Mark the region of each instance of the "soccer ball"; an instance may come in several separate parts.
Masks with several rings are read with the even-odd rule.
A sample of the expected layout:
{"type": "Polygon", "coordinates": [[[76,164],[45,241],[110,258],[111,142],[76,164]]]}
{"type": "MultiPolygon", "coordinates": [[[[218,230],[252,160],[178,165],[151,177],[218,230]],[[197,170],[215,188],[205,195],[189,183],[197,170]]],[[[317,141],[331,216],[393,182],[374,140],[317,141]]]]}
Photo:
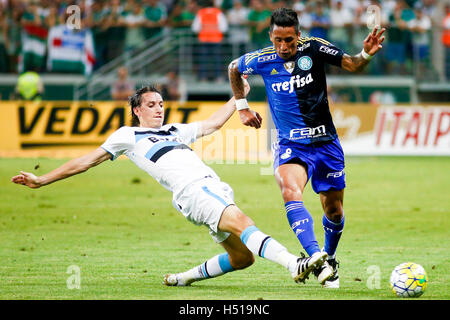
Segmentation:
{"type": "Polygon", "coordinates": [[[390,285],[393,292],[396,296],[401,297],[418,297],[422,295],[426,289],[428,282],[427,274],[422,266],[418,264],[411,262],[407,262],[399,265],[392,271],[390,279],[390,285]]]}

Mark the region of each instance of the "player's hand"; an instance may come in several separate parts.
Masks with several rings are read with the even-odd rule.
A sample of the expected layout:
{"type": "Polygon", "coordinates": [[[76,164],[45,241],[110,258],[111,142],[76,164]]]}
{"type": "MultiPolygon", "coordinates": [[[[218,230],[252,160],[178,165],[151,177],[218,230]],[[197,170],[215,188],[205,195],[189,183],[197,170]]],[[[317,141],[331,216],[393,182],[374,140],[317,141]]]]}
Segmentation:
{"type": "Polygon", "coordinates": [[[256,128],[257,129],[261,127],[262,119],[262,117],[256,112],[252,110],[248,109],[244,109],[239,111],[240,120],[244,125],[256,128]]]}
{"type": "Polygon", "coordinates": [[[31,188],[37,188],[41,187],[41,184],[38,177],[31,173],[21,171],[19,175],[12,177],[11,181],[14,183],[23,185],[27,186],[31,188]]]}
{"type": "Polygon", "coordinates": [[[383,34],[386,30],[387,29],[383,28],[379,31],[378,32],[379,26],[375,26],[371,33],[368,35],[364,41],[364,50],[367,54],[372,55],[373,55],[377,52],[382,48],[382,43],[385,39],[385,36],[382,36],[383,34]]]}

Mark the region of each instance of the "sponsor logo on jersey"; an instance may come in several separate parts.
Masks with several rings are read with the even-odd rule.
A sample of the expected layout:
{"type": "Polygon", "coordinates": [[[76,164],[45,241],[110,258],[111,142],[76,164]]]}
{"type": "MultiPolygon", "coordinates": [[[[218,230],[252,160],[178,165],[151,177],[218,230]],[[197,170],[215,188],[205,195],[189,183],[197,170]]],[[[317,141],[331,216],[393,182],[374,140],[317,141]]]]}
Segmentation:
{"type": "Polygon", "coordinates": [[[285,63],[284,64],[284,68],[290,73],[292,73],[295,67],[295,62],[293,61],[289,61],[285,63]]]}
{"type": "Polygon", "coordinates": [[[300,47],[298,47],[298,51],[304,51],[302,50],[306,49],[310,47],[310,42],[307,43],[300,47]]]}
{"type": "Polygon", "coordinates": [[[313,80],[311,73],[304,77],[300,77],[299,75],[293,76],[291,77],[289,81],[280,82],[272,84],[272,88],[274,92],[288,91],[290,93],[294,92],[294,88],[300,88],[312,82],[313,80]]]}
{"type": "Polygon", "coordinates": [[[342,171],[330,173],[327,174],[327,178],[331,177],[333,178],[337,178],[341,177],[344,173],[344,170],[342,170],[342,171]]]}
{"type": "Polygon", "coordinates": [[[273,68],[270,74],[273,75],[274,75],[278,74],[277,70],[274,68],[273,68]]]}
{"type": "Polygon", "coordinates": [[[274,60],[277,58],[277,54],[273,54],[271,55],[267,55],[259,57],[258,58],[257,62],[266,62],[274,60]]]}
{"type": "Polygon", "coordinates": [[[322,45],[319,49],[320,52],[323,52],[327,54],[335,56],[336,54],[337,56],[338,50],[332,49],[324,45],[322,45]]]}
{"type": "Polygon", "coordinates": [[[311,58],[308,56],[302,56],[298,61],[298,65],[301,70],[306,71],[310,69],[311,69],[313,63],[311,58]]]}
{"type": "Polygon", "coordinates": [[[263,62],[272,60],[276,58],[276,53],[272,45],[259,51],[248,53],[245,56],[245,65],[248,65],[253,59],[261,57],[261,60],[258,60],[258,62],[262,61],[263,62]],[[266,55],[271,54],[271,57],[266,55]]]}
{"type": "MultiPolygon", "coordinates": [[[[154,144],[155,144],[163,142],[175,142],[182,143],[178,136],[162,137],[161,136],[147,135],[148,136],[144,136],[144,139],[146,138],[146,139],[154,144]]],[[[142,141],[143,139],[139,139],[136,143],[142,141]]]]}
{"type": "Polygon", "coordinates": [[[290,134],[290,139],[293,140],[298,140],[308,138],[314,138],[322,136],[324,136],[326,133],[325,125],[323,125],[313,128],[308,127],[291,129],[290,134]]]}

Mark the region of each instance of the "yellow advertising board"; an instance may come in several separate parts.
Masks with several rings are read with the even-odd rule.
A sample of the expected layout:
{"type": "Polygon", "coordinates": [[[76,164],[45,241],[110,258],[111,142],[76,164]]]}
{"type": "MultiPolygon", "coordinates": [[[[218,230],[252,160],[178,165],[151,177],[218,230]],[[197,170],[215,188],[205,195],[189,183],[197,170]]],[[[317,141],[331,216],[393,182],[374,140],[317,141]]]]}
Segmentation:
{"type": "MultiPolygon", "coordinates": [[[[8,157],[74,157],[85,153],[99,146],[118,128],[131,123],[131,113],[126,102],[27,102],[10,102],[0,102],[0,157],[8,157]]],[[[450,155],[450,107],[446,105],[417,105],[375,106],[367,104],[336,104],[330,108],[345,154],[352,155],[450,155]]],[[[242,125],[237,111],[232,117],[220,130],[195,142],[192,147],[203,160],[218,163],[266,163],[271,160],[270,150],[271,142],[275,141],[276,135],[273,125],[269,125],[270,119],[266,103],[251,103],[251,108],[259,113],[263,118],[263,126],[258,130],[242,125]]],[[[224,102],[189,102],[182,104],[167,102],[165,106],[165,123],[187,123],[206,119],[222,106],[224,102]]]]}
{"type": "MultiPolygon", "coordinates": [[[[126,102],[83,102],[61,101],[25,102],[11,101],[9,102],[0,102],[0,156],[33,157],[37,156],[56,157],[72,157],[94,149],[99,146],[117,129],[122,126],[131,124],[131,111],[126,102]]],[[[224,156],[247,158],[246,154],[257,152],[258,145],[255,145],[254,137],[264,143],[264,152],[267,153],[266,121],[258,133],[254,128],[243,127],[236,112],[220,131],[197,142],[193,145],[193,149],[206,159],[220,159],[224,156]],[[224,142],[224,133],[230,136],[228,144],[224,142]],[[245,136],[252,140],[247,143],[242,143],[245,136]]],[[[167,102],[165,106],[165,123],[187,123],[206,119],[221,107],[225,103],[219,102],[189,102],[182,104],[167,102]]],[[[251,107],[266,119],[266,105],[262,103],[255,103],[251,107]]]]}

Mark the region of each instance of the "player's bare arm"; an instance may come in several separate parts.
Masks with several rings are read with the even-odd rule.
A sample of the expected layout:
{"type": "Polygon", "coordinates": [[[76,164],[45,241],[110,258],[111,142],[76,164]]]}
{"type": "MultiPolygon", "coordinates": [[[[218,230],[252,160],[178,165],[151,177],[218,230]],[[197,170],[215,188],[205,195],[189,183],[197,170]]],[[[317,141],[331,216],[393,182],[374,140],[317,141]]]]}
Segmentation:
{"type": "MultiPolygon", "coordinates": [[[[235,99],[233,96],[227,103],[213,114],[207,119],[199,123],[199,127],[197,135],[197,138],[211,134],[220,129],[229,119],[233,114],[236,109],[235,103],[235,99]]],[[[242,79],[244,86],[244,96],[246,97],[250,90],[250,86],[246,79],[242,79]]]]}
{"type": "Polygon", "coordinates": [[[14,183],[24,185],[33,188],[38,188],[52,183],[59,180],[84,172],[93,167],[96,166],[105,161],[111,159],[111,155],[102,148],[98,148],[90,153],[80,157],[70,160],[58,168],[42,176],[37,176],[32,173],[22,171],[19,175],[14,176],[11,180],[14,183]]]}
{"type": "Polygon", "coordinates": [[[232,91],[236,99],[241,99],[245,98],[244,85],[244,83],[241,75],[238,69],[237,60],[234,60],[229,64],[228,69],[229,79],[232,91]]]}
{"type": "Polygon", "coordinates": [[[384,28],[378,31],[379,27],[375,27],[369,34],[364,41],[363,50],[362,52],[354,56],[351,56],[345,53],[342,59],[342,68],[348,71],[353,72],[359,72],[363,70],[369,62],[372,56],[376,54],[382,47],[382,43],[386,37],[382,36],[386,29],[384,28]]]}
{"type": "MultiPolygon", "coordinates": [[[[237,60],[233,60],[230,64],[228,68],[229,78],[230,83],[233,94],[238,104],[239,104],[238,100],[246,103],[245,96],[244,82],[241,74],[238,69],[237,60]]],[[[241,122],[245,125],[253,127],[257,129],[261,127],[262,117],[256,112],[252,110],[248,106],[242,106],[240,107],[237,105],[241,122]]]]}

